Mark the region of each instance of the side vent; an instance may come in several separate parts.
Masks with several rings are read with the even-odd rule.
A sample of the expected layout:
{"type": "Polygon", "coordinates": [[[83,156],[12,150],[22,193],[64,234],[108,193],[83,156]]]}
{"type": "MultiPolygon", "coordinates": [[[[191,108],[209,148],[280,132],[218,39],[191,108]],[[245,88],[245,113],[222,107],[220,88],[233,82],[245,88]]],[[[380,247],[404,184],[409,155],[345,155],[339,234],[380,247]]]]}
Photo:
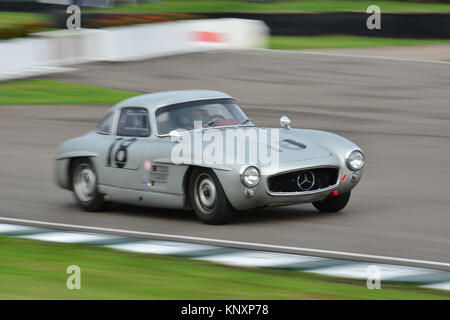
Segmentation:
{"type": "Polygon", "coordinates": [[[169,173],[169,169],[167,166],[157,165],[152,165],[152,167],[149,176],[149,181],[152,186],[163,185],[167,183],[169,173]]]}

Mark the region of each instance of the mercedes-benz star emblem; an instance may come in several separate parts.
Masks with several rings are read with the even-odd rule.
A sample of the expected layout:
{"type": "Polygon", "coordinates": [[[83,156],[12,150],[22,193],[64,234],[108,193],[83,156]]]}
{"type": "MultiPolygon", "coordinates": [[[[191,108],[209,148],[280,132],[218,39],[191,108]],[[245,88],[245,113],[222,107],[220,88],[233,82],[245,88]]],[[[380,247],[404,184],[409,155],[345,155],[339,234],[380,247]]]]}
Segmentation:
{"type": "Polygon", "coordinates": [[[302,191],[307,191],[311,190],[315,183],[315,177],[314,173],[310,170],[306,170],[308,171],[304,171],[300,172],[297,178],[297,183],[299,187],[302,191]]]}

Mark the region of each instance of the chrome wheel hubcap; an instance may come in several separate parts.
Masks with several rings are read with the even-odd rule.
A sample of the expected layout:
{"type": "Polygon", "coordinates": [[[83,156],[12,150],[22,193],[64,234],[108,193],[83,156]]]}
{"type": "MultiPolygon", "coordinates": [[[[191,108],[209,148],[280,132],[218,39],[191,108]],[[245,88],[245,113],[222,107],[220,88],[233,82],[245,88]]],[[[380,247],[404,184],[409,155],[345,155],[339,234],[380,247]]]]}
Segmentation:
{"type": "Polygon", "coordinates": [[[211,177],[208,174],[204,173],[198,176],[196,180],[194,194],[196,203],[198,208],[202,210],[202,212],[206,214],[210,214],[215,207],[217,194],[215,185],[211,177]]]}
{"type": "Polygon", "coordinates": [[[90,165],[86,164],[81,164],[75,170],[73,179],[74,183],[74,190],[78,198],[82,201],[86,202],[90,201],[94,198],[96,190],[96,177],[90,165]]]}

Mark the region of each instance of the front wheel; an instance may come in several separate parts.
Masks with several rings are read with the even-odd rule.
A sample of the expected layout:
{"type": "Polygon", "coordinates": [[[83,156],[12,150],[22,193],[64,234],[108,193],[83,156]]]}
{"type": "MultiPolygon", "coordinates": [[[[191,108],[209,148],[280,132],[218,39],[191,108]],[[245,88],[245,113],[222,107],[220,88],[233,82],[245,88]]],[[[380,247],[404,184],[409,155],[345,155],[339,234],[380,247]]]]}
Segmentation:
{"type": "Polygon", "coordinates": [[[223,224],[231,220],[234,213],[234,209],[229,202],[219,181],[215,174],[210,170],[202,168],[195,168],[190,176],[188,193],[191,204],[198,218],[207,224],[223,224]]]}
{"type": "Polygon", "coordinates": [[[106,204],[103,197],[98,190],[97,185],[97,176],[94,167],[89,159],[78,159],[73,163],[71,172],[72,176],[72,186],[77,202],[83,210],[94,212],[103,210],[105,208],[106,204]]]}
{"type": "Polygon", "coordinates": [[[318,210],[321,212],[337,212],[343,209],[347,204],[349,200],[351,192],[349,190],[349,192],[330,198],[325,198],[327,199],[321,201],[313,202],[313,206],[318,210]]]}

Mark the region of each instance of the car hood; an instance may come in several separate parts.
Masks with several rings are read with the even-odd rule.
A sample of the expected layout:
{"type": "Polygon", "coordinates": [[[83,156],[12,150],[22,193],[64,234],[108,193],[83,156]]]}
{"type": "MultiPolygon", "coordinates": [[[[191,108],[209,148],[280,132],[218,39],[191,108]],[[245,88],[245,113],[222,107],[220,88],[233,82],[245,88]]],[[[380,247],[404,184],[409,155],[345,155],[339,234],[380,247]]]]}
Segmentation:
{"type": "MultiPolygon", "coordinates": [[[[300,162],[318,158],[328,157],[333,154],[327,149],[309,140],[305,134],[286,129],[272,128],[241,127],[235,131],[233,138],[234,138],[235,152],[238,153],[237,148],[241,148],[245,145],[245,152],[246,162],[257,162],[261,164],[260,158],[262,154],[271,157],[277,157],[278,163],[300,162]],[[251,159],[250,152],[257,150],[258,157],[258,161],[247,161],[251,159]]],[[[204,136],[196,141],[202,141],[203,148],[203,152],[212,146],[212,142],[216,140],[217,135],[221,136],[224,153],[228,155],[230,153],[226,145],[229,141],[230,137],[226,131],[227,127],[218,129],[209,129],[203,131],[204,136]],[[209,135],[211,139],[203,139],[209,135]]],[[[191,132],[183,134],[183,142],[186,142],[187,134],[192,147],[195,143],[195,135],[199,133],[191,132]]]]}
{"type": "Polygon", "coordinates": [[[278,143],[270,141],[266,143],[257,142],[260,149],[269,147],[274,150],[278,149],[280,163],[302,161],[331,156],[332,154],[329,150],[311,141],[305,136],[299,133],[296,133],[286,129],[279,129],[278,132],[279,138],[278,143]]]}

